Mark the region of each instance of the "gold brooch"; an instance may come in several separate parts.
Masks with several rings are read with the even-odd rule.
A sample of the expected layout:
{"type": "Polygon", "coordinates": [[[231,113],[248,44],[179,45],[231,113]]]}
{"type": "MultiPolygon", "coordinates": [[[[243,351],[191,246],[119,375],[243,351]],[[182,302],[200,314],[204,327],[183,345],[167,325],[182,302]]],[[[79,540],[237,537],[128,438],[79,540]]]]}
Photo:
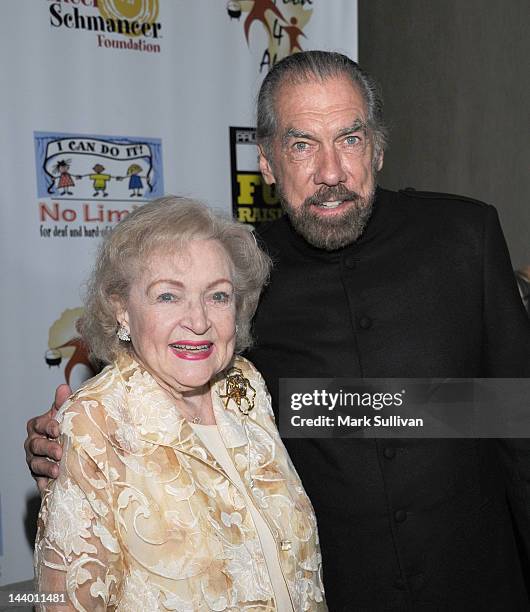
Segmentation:
{"type": "Polygon", "coordinates": [[[249,380],[244,376],[240,368],[232,367],[228,372],[226,378],[226,383],[225,394],[219,396],[226,401],[223,401],[226,409],[231,399],[235,402],[240,412],[247,415],[253,410],[256,393],[249,380]],[[244,399],[246,408],[242,403],[244,399]]]}

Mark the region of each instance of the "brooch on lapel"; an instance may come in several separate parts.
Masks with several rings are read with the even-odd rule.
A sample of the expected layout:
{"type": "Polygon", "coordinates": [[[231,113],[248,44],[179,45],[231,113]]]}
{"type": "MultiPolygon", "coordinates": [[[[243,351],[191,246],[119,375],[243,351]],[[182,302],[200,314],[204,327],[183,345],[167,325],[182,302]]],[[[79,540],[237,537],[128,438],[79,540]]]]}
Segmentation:
{"type": "Polygon", "coordinates": [[[225,408],[227,408],[230,400],[234,401],[242,414],[247,415],[253,410],[256,393],[249,380],[245,377],[239,368],[233,367],[227,372],[226,379],[225,394],[220,396],[224,401],[225,408]]]}

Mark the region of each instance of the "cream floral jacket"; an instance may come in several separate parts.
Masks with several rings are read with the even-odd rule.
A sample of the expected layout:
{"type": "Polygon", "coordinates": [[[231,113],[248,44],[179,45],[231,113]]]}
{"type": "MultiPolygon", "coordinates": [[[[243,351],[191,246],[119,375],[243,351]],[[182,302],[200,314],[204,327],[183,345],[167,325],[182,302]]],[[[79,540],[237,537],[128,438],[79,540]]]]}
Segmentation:
{"type": "MultiPolygon", "coordinates": [[[[64,451],[59,478],[45,491],[39,517],[35,553],[36,580],[40,591],[66,592],[69,604],[60,609],[136,611],[176,610],[180,612],[205,611],[239,611],[260,612],[276,610],[271,583],[253,520],[243,496],[186,421],[178,413],[170,396],[132,359],[123,357],[81,388],[59,412],[64,451]]],[[[255,395],[255,407],[246,417],[240,410],[226,378],[220,376],[212,385],[213,408],[220,434],[249,494],[277,540],[280,563],[295,610],[326,611],[321,580],[321,559],[314,511],[277,432],[269,398],[262,376],[248,360],[238,357],[232,365],[240,369],[248,384],[243,393],[255,395]]]]}

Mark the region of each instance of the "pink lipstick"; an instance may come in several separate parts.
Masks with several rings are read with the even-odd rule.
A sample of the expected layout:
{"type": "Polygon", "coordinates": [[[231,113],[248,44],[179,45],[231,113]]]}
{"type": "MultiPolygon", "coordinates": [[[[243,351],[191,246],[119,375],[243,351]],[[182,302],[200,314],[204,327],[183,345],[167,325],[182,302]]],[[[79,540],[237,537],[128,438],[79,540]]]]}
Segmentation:
{"type": "Polygon", "coordinates": [[[176,357],[186,360],[203,360],[208,358],[212,354],[214,347],[213,343],[208,341],[196,341],[180,340],[170,344],[169,347],[176,357]]]}

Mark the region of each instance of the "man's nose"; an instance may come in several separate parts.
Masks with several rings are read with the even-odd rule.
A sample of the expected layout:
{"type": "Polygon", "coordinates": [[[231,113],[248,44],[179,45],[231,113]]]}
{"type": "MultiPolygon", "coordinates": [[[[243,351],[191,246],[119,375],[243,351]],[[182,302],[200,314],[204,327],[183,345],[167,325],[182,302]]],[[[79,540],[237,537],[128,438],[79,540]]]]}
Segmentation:
{"type": "Polygon", "coordinates": [[[196,300],[190,300],[188,303],[187,308],[182,320],[182,325],[199,336],[207,332],[211,325],[208,314],[207,307],[200,298],[196,300]]]}
{"type": "Polygon", "coordinates": [[[334,146],[330,145],[321,148],[318,155],[316,171],[314,177],[315,184],[324,184],[330,186],[334,186],[346,181],[346,174],[344,170],[341,156],[334,146]]]}

